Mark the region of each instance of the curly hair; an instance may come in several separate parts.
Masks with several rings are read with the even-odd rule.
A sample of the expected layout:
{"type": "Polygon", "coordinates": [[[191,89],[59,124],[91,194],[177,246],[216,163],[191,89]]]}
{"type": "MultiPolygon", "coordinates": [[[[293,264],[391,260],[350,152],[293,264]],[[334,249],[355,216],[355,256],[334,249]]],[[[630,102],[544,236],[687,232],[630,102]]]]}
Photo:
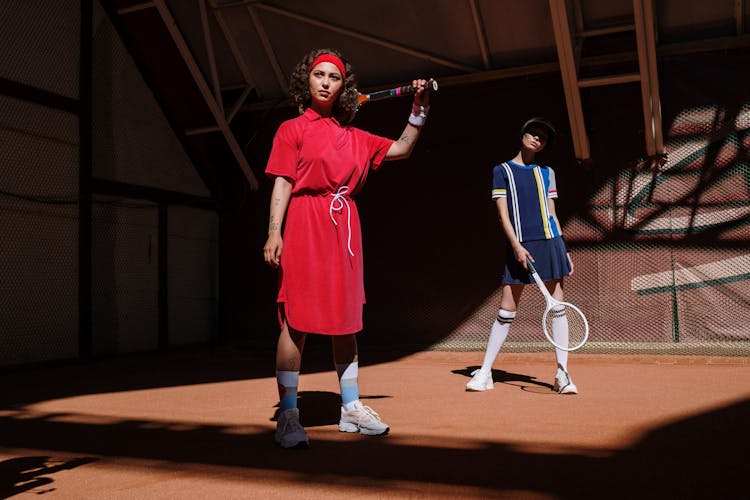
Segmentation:
{"type": "Polygon", "coordinates": [[[311,105],[311,97],[309,83],[310,65],[317,56],[327,53],[332,54],[341,59],[345,66],[346,76],[340,93],[333,107],[332,114],[341,124],[348,124],[353,118],[358,105],[358,96],[356,76],[350,63],[336,49],[315,49],[303,57],[301,61],[296,65],[290,77],[289,90],[301,113],[311,105]]]}

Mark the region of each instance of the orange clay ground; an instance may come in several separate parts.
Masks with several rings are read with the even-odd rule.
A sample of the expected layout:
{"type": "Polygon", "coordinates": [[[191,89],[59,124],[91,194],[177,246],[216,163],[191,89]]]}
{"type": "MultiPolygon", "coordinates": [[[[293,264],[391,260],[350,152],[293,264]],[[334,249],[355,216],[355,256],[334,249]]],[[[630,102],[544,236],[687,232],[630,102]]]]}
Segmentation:
{"type": "Polygon", "coordinates": [[[571,355],[570,372],[581,393],[573,397],[552,394],[553,354],[501,354],[496,363],[494,390],[478,394],[463,391],[470,371],[481,363],[481,352],[361,353],[360,391],[365,403],[378,411],[391,428],[391,434],[378,438],[337,432],[339,404],[337,379],[326,349],[306,352],[300,386],[300,411],[311,441],[310,450],[283,450],[273,445],[274,416],[277,399],[271,352],[234,349],[204,353],[124,358],[93,363],[4,371],[0,399],[0,498],[100,499],[367,498],[747,498],[750,469],[750,358],[727,357],[571,355]]]}

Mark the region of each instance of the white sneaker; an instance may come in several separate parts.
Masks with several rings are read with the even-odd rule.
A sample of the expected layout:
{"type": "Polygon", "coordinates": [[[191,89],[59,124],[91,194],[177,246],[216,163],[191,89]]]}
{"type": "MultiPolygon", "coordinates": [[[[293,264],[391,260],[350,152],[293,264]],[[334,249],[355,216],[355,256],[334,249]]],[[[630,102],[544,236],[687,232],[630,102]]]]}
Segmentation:
{"type": "Polygon", "coordinates": [[[292,408],[281,412],[278,417],[275,435],[275,441],[283,448],[309,448],[309,441],[305,430],[300,423],[299,418],[299,412],[298,408],[292,408]]]}
{"type": "Polygon", "coordinates": [[[494,383],[491,372],[486,374],[479,369],[477,369],[471,373],[473,377],[466,385],[466,391],[475,392],[479,392],[494,389],[494,383]]]}
{"type": "Polygon", "coordinates": [[[349,411],[345,411],[343,407],[341,409],[341,416],[339,424],[339,432],[359,432],[366,435],[380,435],[389,432],[389,426],[380,420],[379,414],[367,406],[364,406],[360,401],[356,401],[354,410],[349,411]]]}
{"type": "Polygon", "coordinates": [[[572,381],[568,373],[560,368],[558,368],[555,379],[553,390],[554,391],[560,394],[577,394],[578,390],[576,386],[572,381]]]}

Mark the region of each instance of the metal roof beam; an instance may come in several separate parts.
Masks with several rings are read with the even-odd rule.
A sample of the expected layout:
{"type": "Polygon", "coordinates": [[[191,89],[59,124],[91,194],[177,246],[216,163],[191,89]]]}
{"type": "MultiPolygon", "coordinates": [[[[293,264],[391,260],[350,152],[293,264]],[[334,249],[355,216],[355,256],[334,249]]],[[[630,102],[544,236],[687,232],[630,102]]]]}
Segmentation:
{"type": "Polygon", "coordinates": [[[224,36],[234,60],[242,75],[247,85],[252,88],[256,88],[256,85],[250,69],[242,54],[242,52],[227,23],[224,13],[220,9],[215,9],[214,12],[215,18],[224,36]]]}
{"type": "MultiPolygon", "coordinates": [[[[230,52],[245,82],[245,85],[239,86],[243,91],[232,108],[226,116],[228,122],[231,122],[236,114],[242,107],[245,101],[253,89],[258,90],[255,84],[252,72],[244,58],[237,42],[230,30],[223,12],[218,9],[214,9],[214,16],[221,30],[225,40],[229,46],[230,52]]],[[[231,90],[228,86],[223,88],[231,90]]]]}
{"type": "Polygon", "coordinates": [[[565,93],[572,138],[576,157],[580,160],[586,160],[590,158],[589,142],[586,133],[576,67],[576,63],[569,18],[565,0],[549,0],[550,9],[561,74],[565,93]]]}
{"type": "MultiPolygon", "coordinates": [[[[512,78],[537,75],[556,72],[560,71],[560,64],[556,61],[523,66],[517,66],[486,71],[441,77],[440,82],[441,88],[478,84],[512,78]]],[[[750,35],[743,35],[739,37],[735,36],[691,42],[682,42],[662,45],[656,48],[657,57],[665,57],[677,55],[686,55],[719,50],[727,50],[745,48],[750,48],[750,35]]],[[[592,67],[610,64],[637,61],[637,55],[635,51],[585,57],[581,61],[581,67],[592,67]]],[[[242,111],[264,110],[273,107],[292,105],[292,100],[286,102],[268,101],[258,102],[242,106],[242,111]]],[[[401,85],[405,82],[390,82],[375,88],[369,88],[360,89],[365,93],[371,90],[380,90],[401,85]]]]}
{"type": "Polygon", "coordinates": [[[627,24],[625,25],[619,25],[596,29],[584,30],[577,33],[577,36],[582,37],[592,37],[627,32],[635,30],[635,24],[627,24]]]}
{"type": "Polygon", "coordinates": [[[204,37],[204,41],[208,59],[215,100],[224,115],[224,109],[223,100],[216,62],[214,47],[209,24],[205,0],[198,0],[201,21],[204,37]]]}
{"type": "Polygon", "coordinates": [[[734,5],[734,14],[736,26],[736,34],[741,36],[744,32],[744,0],[735,0],[734,5]]]}
{"type": "Polygon", "coordinates": [[[640,81],[641,77],[640,73],[629,73],[625,74],[615,75],[587,78],[578,80],[578,87],[583,88],[610,85],[640,81]]]}
{"type": "Polygon", "coordinates": [[[235,103],[232,107],[227,115],[227,121],[231,123],[237,113],[242,107],[245,101],[252,90],[252,87],[246,87],[235,103]]]}
{"type": "Polygon", "coordinates": [[[468,72],[475,72],[479,70],[474,67],[452,61],[442,57],[413,49],[390,41],[347,28],[339,26],[320,20],[261,2],[252,2],[253,7],[297,20],[301,22],[358,39],[375,45],[383,47],[453,69],[468,72]]]}
{"type": "Polygon", "coordinates": [[[253,22],[254,26],[264,48],[268,60],[271,65],[280,88],[284,94],[289,95],[288,83],[278,62],[278,59],[259,16],[252,5],[247,5],[247,10],[253,22]]]}
{"type": "Polygon", "coordinates": [[[127,7],[121,8],[117,10],[117,14],[122,15],[127,14],[155,7],[155,1],[147,1],[127,7]]]}
{"type": "Polygon", "coordinates": [[[196,61],[178,27],[174,18],[164,0],[156,0],[155,5],[164,23],[184,61],[208,107],[212,114],[228,145],[252,189],[257,190],[259,186],[257,179],[252,171],[242,150],[232,132],[221,108],[214,97],[196,61]]]}
{"type": "Polygon", "coordinates": [[[662,130],[662,123],[658,76],[656,62],[656,50],[653,5],[652,0],[633,0],[639,68],[641,76],[641,88],[644,123],[644,132],[646,143],[646,151],[649,156],[659,155],[664,153],[662,130]]]}
{"type": "Polygon", "coordinates": [[[583,10],[583,7],[580,0],[572,0],[573,17],[575,24],[574,52],[576,73],[577,75],[580,70],[580,65],[582,57],[583,47],[585,38],[579,35],[585,31],[585,22],[583,10]]]}
{"type": "Polygon", "coordinates": [[[490,62],[488,46],[485,29],[480,10],[477,0],[469,0],[477,41],[481,54],[485,70],[491,69],[491,62],[490,62]]]}

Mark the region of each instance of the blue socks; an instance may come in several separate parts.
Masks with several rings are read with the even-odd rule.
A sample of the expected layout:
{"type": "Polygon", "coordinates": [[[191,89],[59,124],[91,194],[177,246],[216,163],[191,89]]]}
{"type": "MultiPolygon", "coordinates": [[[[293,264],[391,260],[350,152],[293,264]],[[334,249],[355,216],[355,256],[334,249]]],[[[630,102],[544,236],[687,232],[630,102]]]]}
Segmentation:
{"type": "Polygon", "coordinates": [[[358,362],[354,360],[354,362],[342,364],[336,364],[336,369],[339,379],[342,402],[345,411],[349,411],[353,408],[353,404],[359,400],[358,377],[358,362]]]}
{"type": "Polygon", "coordinates": [[[299,375],[300,371],[276,371],[276,375],[279,393],[280,403],[280,412],[297,407],[297,395],[299,375]]]}
{"type": "MultiPolygon", "coordinates": [[[[355,362],[335,365],[339,380],[342,402],[345,411],[349,411],[353,409],[355,403],[359,401],[358,375],[358,361],[355,362]]],[[[276,375],[279,393],[279,405],[282,412],[289,409],[297,407],[299,371],[276,371],[276,375]]]]}

